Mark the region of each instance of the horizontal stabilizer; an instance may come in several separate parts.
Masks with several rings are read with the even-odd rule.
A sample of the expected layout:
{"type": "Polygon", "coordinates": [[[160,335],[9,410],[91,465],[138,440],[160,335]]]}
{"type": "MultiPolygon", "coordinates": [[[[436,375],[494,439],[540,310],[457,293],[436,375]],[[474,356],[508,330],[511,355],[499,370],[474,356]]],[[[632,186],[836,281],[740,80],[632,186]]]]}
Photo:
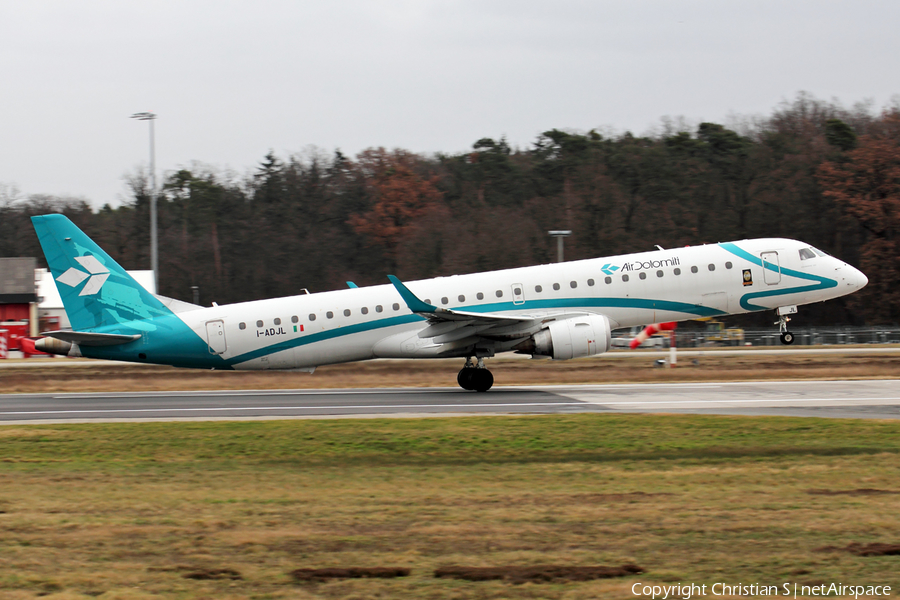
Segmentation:
{"type": "Polygon", "coordinates": [[[130,335],[110,334],[86,332],[66,331],[52,331],[41,333],[45,336],[76,344],[80,346],[111,346],[125,344],[140,339],[141,335],[130,335]]]}

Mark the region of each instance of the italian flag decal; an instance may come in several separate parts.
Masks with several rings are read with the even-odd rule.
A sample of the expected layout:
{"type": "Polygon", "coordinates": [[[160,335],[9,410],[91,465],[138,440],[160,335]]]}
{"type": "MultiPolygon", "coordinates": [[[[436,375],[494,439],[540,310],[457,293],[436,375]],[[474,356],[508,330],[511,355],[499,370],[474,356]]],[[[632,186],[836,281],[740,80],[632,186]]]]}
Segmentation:
{"type": "MultiPolygon", "coordinates": [[[[299,326],[299,331],[302,332],[304,331],[304,327],[301,323],[299,326]]],[[[298,326],[294,324],[293,328],[294,332],[298,332],[298,326]]]]}

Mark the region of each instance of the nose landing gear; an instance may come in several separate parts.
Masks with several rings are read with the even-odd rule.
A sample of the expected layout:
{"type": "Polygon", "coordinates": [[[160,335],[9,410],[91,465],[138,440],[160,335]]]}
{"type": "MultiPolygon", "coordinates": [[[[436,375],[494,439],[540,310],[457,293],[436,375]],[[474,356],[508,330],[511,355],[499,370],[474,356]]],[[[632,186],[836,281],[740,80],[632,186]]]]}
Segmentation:
{"type": "Polygon", "coordinates": [[[468,357],[464,367],[459,372],[457,378],[458,384],[464,389],[470,391],[485,392],[491,388],[493,384],[493,374],[485,367],[483,358],[477,358],[477,364],[472,364],[472,357],[468,357]]]}
{"type": "Polygon", "coordinates": [[[790,320],[789,314],[796,314],[797,310],[797,306],[790,306],[786,307],[780,307],[776,310],[779,320],[774,324],[779,325],[781,343],[785,345],[791,345],[794,341],[794,334],[788,331],[787,324],[790,320]]]}

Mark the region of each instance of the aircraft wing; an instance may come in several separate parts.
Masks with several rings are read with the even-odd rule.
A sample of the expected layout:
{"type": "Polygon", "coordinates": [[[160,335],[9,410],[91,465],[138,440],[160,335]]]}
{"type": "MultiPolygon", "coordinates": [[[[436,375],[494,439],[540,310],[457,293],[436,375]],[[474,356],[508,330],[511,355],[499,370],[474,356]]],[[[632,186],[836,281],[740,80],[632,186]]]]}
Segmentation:
{"type": "Polygon", "coordinates": [[[506,350],[511,350],[551,322],[561,318],[567,318],[581,314],[567,311],[516,316],[493,313],[480,313],[441,308],[422,301],[395,276],[387,275],[390,280],[412,312],[427,319],[428,324],[415,334],[419,342],[410,342],[408,333],[401,334],[395,339],[385,341],[380,351],[383,357],[404,357],[408,351],[417,356],[465,356],[478,344],[486,341],[492,344],[499,344],[506,350]],[[396,346],[402,345],[408,348],[411,343],[415,349],[397,353],[396,346]]]}

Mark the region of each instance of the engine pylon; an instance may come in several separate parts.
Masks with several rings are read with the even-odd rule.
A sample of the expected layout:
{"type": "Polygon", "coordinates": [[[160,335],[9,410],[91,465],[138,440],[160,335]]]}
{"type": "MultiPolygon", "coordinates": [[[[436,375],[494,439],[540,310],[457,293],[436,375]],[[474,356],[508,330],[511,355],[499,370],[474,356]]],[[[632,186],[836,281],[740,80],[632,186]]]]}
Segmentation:
{"type": "Polygon", "coordinates": [[[662,323],[652,324],[648,326],[630,342],[630,349],[637,349],[648,337],[660,331],[674,331],[677,325],[675,322],[669,322],[667,323],[662,323]]]}

